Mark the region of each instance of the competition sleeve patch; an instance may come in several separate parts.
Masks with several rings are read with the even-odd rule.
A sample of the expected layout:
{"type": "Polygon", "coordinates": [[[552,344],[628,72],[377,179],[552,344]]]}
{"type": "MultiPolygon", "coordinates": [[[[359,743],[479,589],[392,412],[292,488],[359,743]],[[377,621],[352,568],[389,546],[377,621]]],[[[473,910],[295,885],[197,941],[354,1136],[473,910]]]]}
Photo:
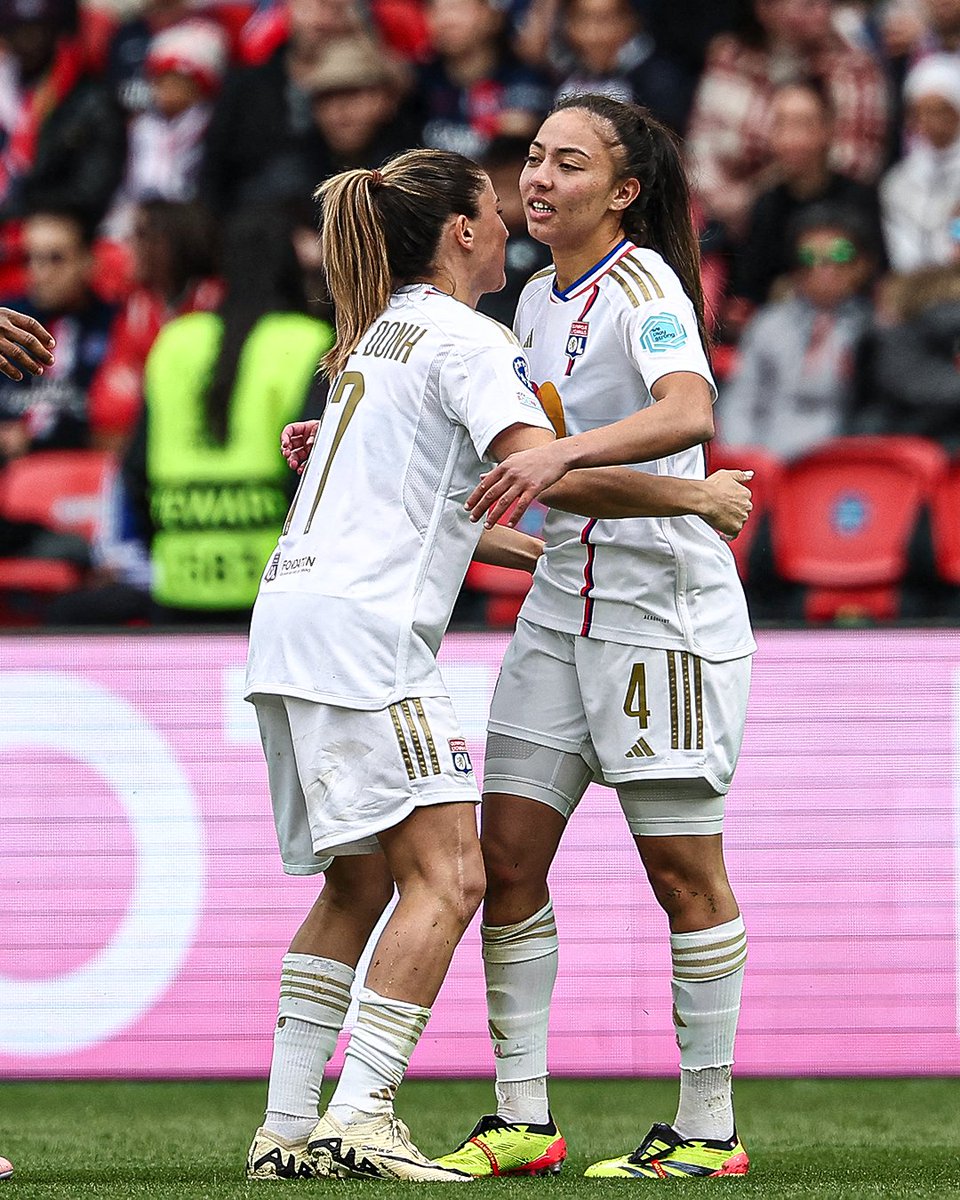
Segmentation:
{"type": "Polygon", "coordinates": [[[644,350],[650,353],[659,353],[681,348],[686,344],[688,335],[680,318],[674,314],[666,312],[648,316],[640,329],[640,342],[644,350]]]}

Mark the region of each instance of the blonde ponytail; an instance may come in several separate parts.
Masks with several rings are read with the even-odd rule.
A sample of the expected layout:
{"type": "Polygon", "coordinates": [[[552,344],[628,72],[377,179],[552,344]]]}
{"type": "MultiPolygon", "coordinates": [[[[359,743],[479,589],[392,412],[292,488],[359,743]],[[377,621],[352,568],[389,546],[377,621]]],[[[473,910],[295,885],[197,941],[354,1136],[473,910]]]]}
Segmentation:
{"type": "Polygon", "coordinates": [[[327,180],[314,193],[321,206],[321,249],[329,292],[335,306],[337,341],[322,362],[329,377],[338,373],[376,318],[385,310],[395,288],[430,277],[444,225],[452,215],[461,214],[476,219],[487,176],[477,164],[457,153],[420,148],[396,156],[379,170],[347,170],[327,180]]]}
{"type": "Polygon", "coordinates": [[[321,248],[328,288],[335,307],[337,337],[334,345],[323,359],[324,369],[331,378],[340,371],[368,328],[387,306],[393,287],[385,232],[373,198],[374,190],[383,184],[380,173],[367,170],[350,170],[332,177],[317,189],[314,197],[321,203],[322,223],[321,248]]]}

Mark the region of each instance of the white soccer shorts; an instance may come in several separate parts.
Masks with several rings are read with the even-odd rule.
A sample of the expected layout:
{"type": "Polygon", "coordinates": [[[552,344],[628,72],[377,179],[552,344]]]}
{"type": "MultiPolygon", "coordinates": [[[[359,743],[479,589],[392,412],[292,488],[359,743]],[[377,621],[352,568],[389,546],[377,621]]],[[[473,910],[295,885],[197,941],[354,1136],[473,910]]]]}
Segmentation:
{"type": "Polygon", "coordinates": [[[274,815],[284,872],[306,876],[326,870],[334,856],[379,852],[377,834],[403,821],[416,807],[449,802],[478,803],[479,794],[470,758],[449,696],[409,698],[377,711],[356,710],[292,697],[262,693],[251,696],[256,709],[267,766],[274,815]]]}
{"type": "Polygon", "coordinates": [[[568,818],[592,780],[615,788],[632,834],[650,836],[718,833],[722,831],[724,800],[737,762],[745,723],[751,664],[749,657],[718,663],[707,662],[689,652],[626,645],[554,631],[521,619],[503,662],[490,712],[483,792],[519,795],[543,802],[568,818]]]}

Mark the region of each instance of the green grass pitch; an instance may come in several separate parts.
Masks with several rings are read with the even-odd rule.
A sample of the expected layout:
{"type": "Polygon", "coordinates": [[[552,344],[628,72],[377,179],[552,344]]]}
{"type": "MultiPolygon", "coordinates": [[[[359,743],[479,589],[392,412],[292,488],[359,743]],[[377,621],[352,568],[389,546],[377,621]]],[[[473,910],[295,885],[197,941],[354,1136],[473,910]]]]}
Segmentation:
{"type": "MultiPolygon", "coordinates": [[[[555,1115],[570,1144],[570,1156],[560,1177],[538,1180],[502,1180],[472,1184],[474,1200],[494,1197],[624,1197],[645,1189],[718,1189],[738,1196],[840,1200],[858,1197],[960,1197],[960,1079],[912,1079],[906,1080],[741,1080],[737,1086],[738,1119],[753,1165],[749,1177],[719,1181],[624,1182],[583,1180],[581,1171],[594,1159],[631,1149],[654,1120],[670,1120],[675,1110],[675,1084],[671,1081],[555,1080],[551,1086],[555,1115]]],[[[322,1181],[247,1183],[243,1177],[243,1159],[265,1097],[264,1083],[125,1083],[8,1083],[0,1086],[0,1152],[15,1163],[16,1175],[0,1187],[0,1200],[140,1200],[205,1200],[323,1194],[345,1199],[366,1194],[436,1196],[450,1186],[322,1181]]],[[[409,1081],[401,1090],[398,1107],[424,1151],[436,1154],[451,1147],[490,1105],[490,1083],[409,1081]]]]}

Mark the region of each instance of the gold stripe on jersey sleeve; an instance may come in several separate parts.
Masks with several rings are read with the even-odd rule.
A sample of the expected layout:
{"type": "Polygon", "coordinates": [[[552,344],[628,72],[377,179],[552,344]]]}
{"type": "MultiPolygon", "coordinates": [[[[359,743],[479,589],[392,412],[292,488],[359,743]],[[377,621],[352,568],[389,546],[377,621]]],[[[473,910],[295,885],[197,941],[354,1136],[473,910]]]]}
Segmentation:
{"type": "Polygon", "coordinates": [[[389,710],[403,760],[408,776],[411,781],[415,779],[416,775],[397,711],[397,706],[393,704],[389,706],[389,710]]]}
{"type": "Polygon", "coordinates": [[[554,272],[555,268],[551,266],[542,269],[536,272],[529,277],[524,285],[526,286],[533,282],[546,277],[554,272]]]}
{"type": "Polygon", "coordinates": [[[678,686],[676,664],[673,651],[667,650],[666,653],[669,687],[670,712],[671,726],[671,746],[674,750],[679,749],[678,704],[678,686]]]}
{"type": "Polygon", "coordinates": [[[414,698],[412,702],[425,735],[432,768],[434,774],[441,774],[441,769],[432,732],[420,698],[414,698]]]}
{"type": "Polygon", "coordinates": [[[399,706],[407,725],[421,776],[425,778],[428,773],[426,759],[424,755],[420,739],[408,701],[402,701],[399,706]]]}
{"type": "Polygon", "coordinates": [[[644,300],[649,302],[652,298],[651,292],[642,276],[631,263],[628,259],[622,259],[618,264],[618,269],[624,272],[639,288],[644,300]]]}
{"type": "Polygon", "coordinates": [[[681,652],[681,664],[683,680],[684,696],[684,749],[692,749],[692,699],[689,656],[687,652],[681,652]]]}
{"type": "MultiPolygon", "coordinates": [[[[631,255],[629,261],[633,268],[638,271],[648,279],[657,298],[664,299],[664,293],[660,285],[655,277],[650,271],[631,255]]],[[[622,265],[626,266],[626,263],[622,261],[622,265]]]]}
{"type": "Polygon", "coordinates": [[[704,728],[703,705],[702,676],[702,666],[700,658],[693,655],[693,669],[696,715],[696,749],[700,750],[704,749],[704,728]]]}
{"type": "Polygon", "coordinates": [[[640,302],[630,286],[624,278],[615,270],[611,270],[610,275],[624,292],[633,308],[640,307],[640,302]]]}

